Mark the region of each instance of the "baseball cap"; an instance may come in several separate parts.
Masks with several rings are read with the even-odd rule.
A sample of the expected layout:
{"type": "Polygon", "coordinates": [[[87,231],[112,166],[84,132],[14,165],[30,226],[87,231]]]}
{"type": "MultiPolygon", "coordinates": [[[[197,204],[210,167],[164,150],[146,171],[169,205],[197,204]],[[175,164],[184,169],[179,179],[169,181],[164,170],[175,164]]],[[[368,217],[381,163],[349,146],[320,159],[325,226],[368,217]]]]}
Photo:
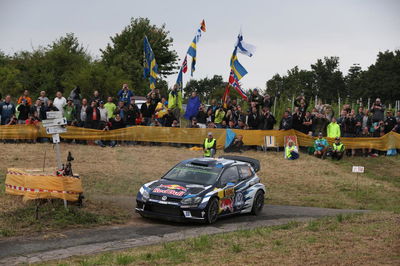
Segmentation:
{"type": "Polygon", "coordinates": [[[208,136],[212,136],[212,132],[208,132],[208,136]]]}

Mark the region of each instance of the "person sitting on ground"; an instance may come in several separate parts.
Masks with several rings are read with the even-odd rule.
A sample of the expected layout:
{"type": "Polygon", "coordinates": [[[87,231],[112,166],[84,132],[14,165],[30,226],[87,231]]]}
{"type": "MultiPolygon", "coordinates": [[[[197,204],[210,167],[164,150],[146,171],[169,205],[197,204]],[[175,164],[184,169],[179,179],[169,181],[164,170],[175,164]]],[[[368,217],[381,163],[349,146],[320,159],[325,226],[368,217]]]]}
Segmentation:
{"type": "Polygon", "coordinates": [[[327,150],[329,145],[326,139],[324,138],[323,137],[323,133],[321,132],[318,133],[318,137],[315,141],[314,144],[314,148],[315,150],[314,155],[319,158],[325,159],[326,157],[327,150]]]}
{"type": "Polygon", "coordinates": [[[217,148],[216,143],[216,139],[213,138],[213,136],[212,132],[208,132],[208,136],[204,141],[203,145],[204,157],[214,157],[216,153],[217,148]]]}
{"type": "Polygon", "coordinates": [[[345,148],[344,144],[342,143],[341,142],[339,137],[337,137],[336,136],[335,141],[332,146],[332,150],[331,153],[332,159],[341,160],[344,154],[345,148]]]}
{"type": "Polygon", "coordinates": [[[228,147],[224,149],[224,152],[228,153],[231,152],[235,152],[242,153],[242,149],[244,144],[243,141],[243,136],[241,135],[237,135],[232,142],[228,147]]]}
{"type": "Polygon", "coordinates": [[[327,129],[327,137],[330,138],[336,138],[341,136],[341,133],[340,126],[338,125],[335,117],[332,117],[331,121],[332,122],[328,124],[327,129]]]}
{"type": "Polygon", "coordinates": [[[299,158],[298,148],[297,147],[292,140],[290,140],[285,148],[286,159],[287,158],[289,160],[294,160],[299,158]]]}

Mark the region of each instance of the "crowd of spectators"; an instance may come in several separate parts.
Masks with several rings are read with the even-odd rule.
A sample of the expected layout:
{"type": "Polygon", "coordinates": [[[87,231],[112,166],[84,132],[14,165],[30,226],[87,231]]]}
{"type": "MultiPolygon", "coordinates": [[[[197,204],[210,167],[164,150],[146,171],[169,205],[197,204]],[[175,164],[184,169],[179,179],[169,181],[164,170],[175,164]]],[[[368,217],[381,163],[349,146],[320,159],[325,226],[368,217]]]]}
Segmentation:
{"type": "MultiPolygon", "coordinates": [[[[188,121],[187,126],[193,128],[225,128],[253,130],[257,129],[270,130],[277,126],[279,130],[287,130],[294,129],[308,135],[334,138],[347,137],[379,137],[391,131],[400,132],[400,111],[394,116],[393,112],[385,109],[379,98],[372,104],[371,108],[360,107],[356,111],[348,104],[344,104],[339,114],[335,115],[332,106],[324,104],[320,101],[311,108],[305,97],[301,96],[297,97],[294,102],[294,111],[287,107],[279,123],[271,112],[273,101],[269,94],[261,95],[258,90],[254,89],[249,97],[246,110],[235,100],[229,100],[223,104],[218,104],[216,99],[211,100],[210,105],[203,104],[194,91],[189,97],[186,112],[184,116],[188,121]]],[[[99,91],[95,90],[90,98],[83,98],[79,87],[73,89],[66,99],[61,91],[57,92],[53,100],[48,98],[45,91],[41,91],[37,97],[31,98],[28,89],[13,103],[11,96],[7,95],[2,99],[0,98],[0,109],[1,125],[28,124],[35,124],[46,118],[46,111],[62,111],[69,125],[94,129],[109,130],[139,125],[150,126],[179,127],[182,109],[177,99],[178,93],[174,87],[167,95],[161,95],[158,89],[151,90],[146,96],[146,102],[138,106],[135,101],[134,92],[124,83],[122,88],[113,96],[100,95],[99,91]]]]}

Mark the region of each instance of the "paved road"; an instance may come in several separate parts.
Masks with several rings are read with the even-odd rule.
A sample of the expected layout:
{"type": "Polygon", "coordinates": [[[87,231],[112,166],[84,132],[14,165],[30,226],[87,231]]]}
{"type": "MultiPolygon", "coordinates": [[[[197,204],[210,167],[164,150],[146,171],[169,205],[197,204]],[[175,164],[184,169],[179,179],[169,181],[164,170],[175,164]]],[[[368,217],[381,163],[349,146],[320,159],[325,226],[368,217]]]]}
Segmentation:
{"type": "MultiPolygon", "coordinates": [[[[82,255],[127,248],[144,245],[148,245],[161,242],[178,240],[205,234],[211,234],[235,231],[239,229],[248,229],[263,226],[268,226],[284,224],[294,220],[299,221],[304,221],[325,216],[333,216],[342,213],[366,212],[359,210],[347,210],[291,206],[284,206],[266,205],[261,215],[257,216],[247,215],[240,215],[224,218],[212,225],[190,224],[181,224],[150,220],[142,225],[129,225],[105,227],[93,229],[74,230],[63,232],[62,237],[51,239],[43,239],[43,237],[29,238],[17,238],[0,241],[0,264],[9,265],[21,263],[30,263],[65,258],[75,255],[82,255]]],[[[138,217],[134,219],[142,219],[144,218],[138,217]]]]}

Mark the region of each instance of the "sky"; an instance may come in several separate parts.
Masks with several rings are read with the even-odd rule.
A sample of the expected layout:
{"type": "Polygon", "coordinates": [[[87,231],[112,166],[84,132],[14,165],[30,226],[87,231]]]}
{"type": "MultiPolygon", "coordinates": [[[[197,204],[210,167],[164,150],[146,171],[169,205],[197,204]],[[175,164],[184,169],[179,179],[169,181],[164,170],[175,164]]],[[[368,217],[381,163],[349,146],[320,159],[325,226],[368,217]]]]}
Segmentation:
{"type": "MultiPolygon", "coordinates": [[[[310,65],[325,56],[340,56],[340,68],[345,75],[350,66],[357,62],[364,70],[374,62],[379,51],[400,49],[400,0],[337,0],[333,1],[321,0],[275,0],[249,0],[245,1],[207,0],[198,1],[160,0],[145,1],[127,0],[70,0],[66,1],[54,0],[0,0],[0,50],[8,54],[41,46],[45,46],[67,33],[74,33],[92,56],[100,58],[101,54],[100,49],[110,43],[110,37],[120,32],[129,24],[132,17],[148,17],[153,24],[160,26],[164,23],[174,41],[173,48],[182,60],[195,33],[202,19],[206,20],[207,30],[202,37],[197,47],[197,63],[193,79],[210,78],[215,74],[223,76],[226,81],[229,75],[229,62],[238,33],[241,29],[245,41],[258,47],[252,58],[239,54],[239,60],[249,73],[241,80],[243,88],[265,88],[265,82],[277,73],[283,75],[290,69],[297,66],[302,69],[310,69],[310,65]]],[[[167,77],[167,81],[172,85],[178,74],[167,77]]],[[[190,80],[190,74],[186,74],[184,81],[190,80]]]]}

